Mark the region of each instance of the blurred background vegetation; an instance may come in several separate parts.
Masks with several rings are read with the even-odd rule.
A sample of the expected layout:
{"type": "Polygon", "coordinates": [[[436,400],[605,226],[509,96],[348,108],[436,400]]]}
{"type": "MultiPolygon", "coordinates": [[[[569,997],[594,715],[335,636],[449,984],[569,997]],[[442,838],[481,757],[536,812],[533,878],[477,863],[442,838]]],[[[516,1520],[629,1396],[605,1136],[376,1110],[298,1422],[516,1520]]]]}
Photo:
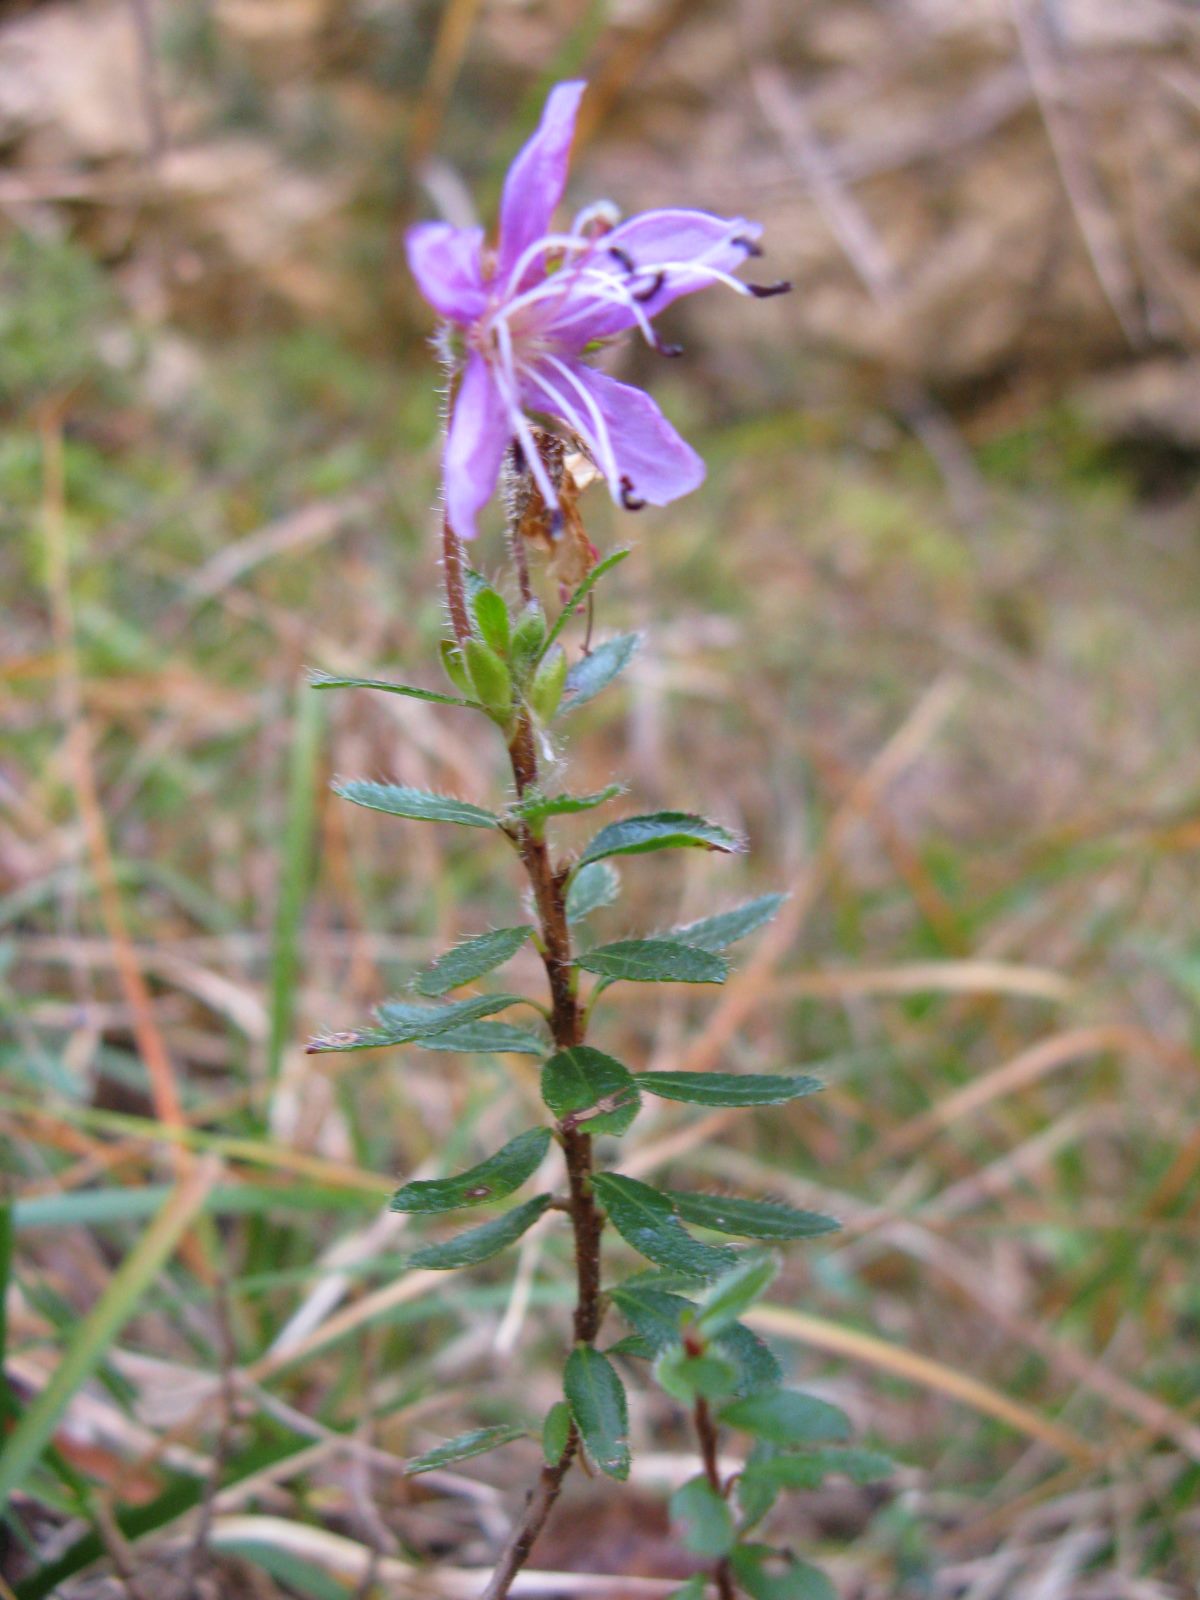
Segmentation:
{"type": "MultiPolygon", "coordinates": [[[[41,1417],[43,1450],[8,1470],[0,1594],[139,1597],[472,1594],[538,1455],[533,1442],[432,1479],[401,1476],[402,1458],[472,1424],[537,1419],[554,1395],[569,1285],[556,1234],[519,1257],[431,1289],[404,1275],[405,1223],[379,1211],[394,1183],[430,1162],[463,1165],[513,1132],[532,1084],[524,1063],[410,1053],[306,1059],[305,1034],[354,1022],[455,936],[513,920],[515,883],[505,854],[329,802],[331,772],[384,776],[486,799],[499,779],[465,726],[418,703],[306,694],[303,666],[426,680],[441,622],[432,524],[439,411],[427,316],[402,268],[402,228],[418,215],[486,213],[551,81],[580,72],[591,81],[570,193],[742,213],[766,222],[770,266],[797,289],[766,307],[703,295],[670,313],[685,362],[622,354],[710,462],[706,488],[678,506],[619,523],[601,494],[586,509],[595,542],[640,541],[602,600],[600,624],[649,630],[625,691],[580,717],[573,788],[633,771],[635,803],[693,805],[750,834],[745,863],[656,862],[604,917],[614,937],[786,884],[786,939],[742,965],[718,1004],[657,992],[604,1015],[598,1042],[638,1065],[816,1066],[830,1083],[819,1099],[713,1126],[664,1102],[635,1129],[635,1168],[815,1205],[842,1217],[844,1233],[794,1251],[764,1324],[790,1366],[902,1463],[891,1484],[812,1495],[783,1534],[830,1565],[847,1600],[1189,1600],[1200,1582],[1200,1084],[1195,1053],[1200,999],[1200,543],[1200,13],[1186,0],[372,0],[9,0],[0,17],[0,1131],[12,1205],[0,1234],[8,1414],[41,1417]]],[[[578,1476],[535,1565],[646,1580],[558,1578],[541,1594],[664,1594],[682,1568],[661,1509],[666,1487],[695,1470],[685,1431],[647,1395],[637,1397],[633,1492],[578,1476]]]]}

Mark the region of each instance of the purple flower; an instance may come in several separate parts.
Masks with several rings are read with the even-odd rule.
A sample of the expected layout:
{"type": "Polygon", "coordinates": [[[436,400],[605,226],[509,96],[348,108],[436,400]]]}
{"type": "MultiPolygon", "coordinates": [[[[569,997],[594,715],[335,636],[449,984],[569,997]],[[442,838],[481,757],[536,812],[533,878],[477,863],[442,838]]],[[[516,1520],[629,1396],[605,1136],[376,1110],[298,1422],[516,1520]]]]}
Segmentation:
{"type": "Polygon", "coordinates": [[[663,505],[694,489],[704,477],[704,464],[643,391],[611,379],[583,359],[597,344],[636,327],[661,354],[679,353],[659,342],[651,320],[676,298],[718,282],[756,297],[781,292],[788,284],[750,285],[731,275],[749,256],[758,254],[759,225],[680,208],[650,211],[612,227],[605,205],[582,212],[569,233],[551,231],[551,220],[564,191],[574,126],[585,84],[569,81],[551,91],[537,129],[508,171],[501,203],[499,238],[494,250],[485,246],[484,230],[433,223],[418,224],[406,236],[410,266],[426,299],[460,334],[465,353],[444,452],[446,514],[460,538],[475,536],[477,514],[494,490],[506,448],[516,440],[555,521],[560,522],[557,496],[532,438],[527,412],[556,417],[579,437],[618,502],[632,510],[645,503],[663,505]]]}

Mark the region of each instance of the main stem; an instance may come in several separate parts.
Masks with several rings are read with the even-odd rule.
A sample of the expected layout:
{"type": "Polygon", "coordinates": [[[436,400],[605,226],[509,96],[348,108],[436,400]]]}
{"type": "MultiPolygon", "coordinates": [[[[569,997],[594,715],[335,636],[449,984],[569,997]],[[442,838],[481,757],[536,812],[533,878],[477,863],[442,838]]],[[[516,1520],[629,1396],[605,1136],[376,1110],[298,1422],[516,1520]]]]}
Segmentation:
{"type": "MultiPolygon", "coordinates": [[[[539,927],[542,957],[550,989],[552,1038],[558,1050],[582,1043],[587,1025],[577,995],[566,903],[567,872],[556,869],[540,826],[522,822],[517,831],[516,845],[532,889],[539,927]]],[[[573,1332],[576,1343],[592,1344],[598,1334],[601,1312],[600,1283],[600,1240],[604,1221],[592,1191],[592,1138],[575,1126],[560,1129],[569,1185],[569,1211],[574,1235],[577,1287],[573,1332]]],[[[581,1443],[573,1425],[560,1459],[544,1466],[480,1600],[504,1600],[549,1516],[581,1443]]],[[[460,645],[468,635],[469,623],[463,583],[461,546],[447,519],[443,524],[443,565],[449,614],[460,645]]],[[[537,751],[528,714],[520,712],[508,749],[518,798],[538,783],[537,751]]]]}

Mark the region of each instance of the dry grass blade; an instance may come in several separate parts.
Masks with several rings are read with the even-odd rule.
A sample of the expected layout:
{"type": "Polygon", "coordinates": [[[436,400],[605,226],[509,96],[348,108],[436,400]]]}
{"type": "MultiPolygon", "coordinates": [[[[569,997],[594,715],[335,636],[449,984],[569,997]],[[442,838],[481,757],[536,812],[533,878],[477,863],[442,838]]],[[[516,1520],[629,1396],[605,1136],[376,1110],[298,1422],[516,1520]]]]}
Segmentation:
{"type": "MultiPolygon", "coordinates": [[[[371,1548],[341,1535],[276,1517],[247,1515],[216,1518],[211,1539],[217,1549],[237,1550],[241,1546],[272,1547],[349,1579],[361,1578],[375,1560],[377,1578],[388,1585],[390,1593],[417,1596],[443,1595],[450,1600],[474,1600],[491,1570],[441,1565],[433,1575],[423,1568],[392,1557],[377,1558],[371,1548]]],[[[615,1575],[527,1569],[518,1576],[510,1590],[514,1597],[594,1596],[606,1600],[617,1590],[627,1595],[666,1596],[678,1588],[678,1580],[628,1577],[615,1575]]]]}
{"type": "Polygon", "coordinates": [[[916,962],[885,968],[820,969],[791,976],[780,984],[781,993],[838,999],[853,995],[882,994],[906,995],[933,992],[960,994],[1009,994],[1064,1004],[1075,996],[1075,985],[1048,969],[984,960],[916,962]]]}
{"type": "Polygon", "coordinates": [[[877,1154],[882,1158],[909,1153],[934,1133],[974,1115],[999,1098],[1037,1082],[1050,1073],[1081,1058],[1110,1051],[1161,1054],[1162,1050],[1152,1036],[1130,1026],[1113,1024],[1075,1029],[1040,1042],[952,1095],[883,1139],[877,1154]]]}

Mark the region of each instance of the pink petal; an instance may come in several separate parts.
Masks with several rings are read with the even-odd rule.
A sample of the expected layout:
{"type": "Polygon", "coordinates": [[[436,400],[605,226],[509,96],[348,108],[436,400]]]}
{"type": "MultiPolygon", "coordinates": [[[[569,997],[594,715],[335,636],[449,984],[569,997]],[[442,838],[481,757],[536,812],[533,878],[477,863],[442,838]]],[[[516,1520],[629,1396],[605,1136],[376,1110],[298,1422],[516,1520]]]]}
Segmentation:
{"type": "Polygon", "coordinates": [[[509,273],[527,247],[546,234],[565,188],[570,152],[578,109],[586,85],[581,81],[571,81],[558,85],[548,96],[538,128],[514,159],[505,182],[501,204],[497,276],[509,273]]]}
{"type": "Polygon", "coordinates": [[[459,323],[469,323],[481,315],[485,304],[481,262],[483,238],[483,228],[459,229],[443,223],[422,223],[409,229],[405,240],[410,268],[425,298],[441,315],[459,323]]]}
{"type": "Polygon", "coordinates": [[[705,463],[668,422],[652,398],[638,388],[623,384],[579,361],[566,360],[556,363],[544,359],[528,370],[524,397],[529,405],[561,418],[586,441],[616,500],[632,510],[639,503],[665,505],[697,488],[705,476],[705,463]]]}
{"type": "Polygon", "coordinates": [[[506,410],[484,358],[475,352],[468,359],[456,394],[444,456],[444,489],[447,514],[452,527],[461,539],[473,539],[477,532],[477,513],[492,495],[511,432],[506,410]]]}
{"type": "MultiPolygon", "coordinates": [[[[761,234],[761,225],[738,218],[721,218],[698,210],[662,209],[636,215],[601,237],[580,268],[600,273],[615,286],[628,286],[635,291],[641,311],[650,319],[681,296],[712,285],[715,280],[705,267],[731,275],[744,264],[761,234]],[[663,280],[655,289],[655,275],[662,270],[663,280]]],[[[580,272],[578,286],[558,310],[547,331],[561,331],[578,348],[596,338],[608,337],[635,326],[636,316],[629,307],[604,298],[603,287],[580,272]],[[582,306],[589,294],[595,299],[594,314],[582,317],[582,306]]]]}

